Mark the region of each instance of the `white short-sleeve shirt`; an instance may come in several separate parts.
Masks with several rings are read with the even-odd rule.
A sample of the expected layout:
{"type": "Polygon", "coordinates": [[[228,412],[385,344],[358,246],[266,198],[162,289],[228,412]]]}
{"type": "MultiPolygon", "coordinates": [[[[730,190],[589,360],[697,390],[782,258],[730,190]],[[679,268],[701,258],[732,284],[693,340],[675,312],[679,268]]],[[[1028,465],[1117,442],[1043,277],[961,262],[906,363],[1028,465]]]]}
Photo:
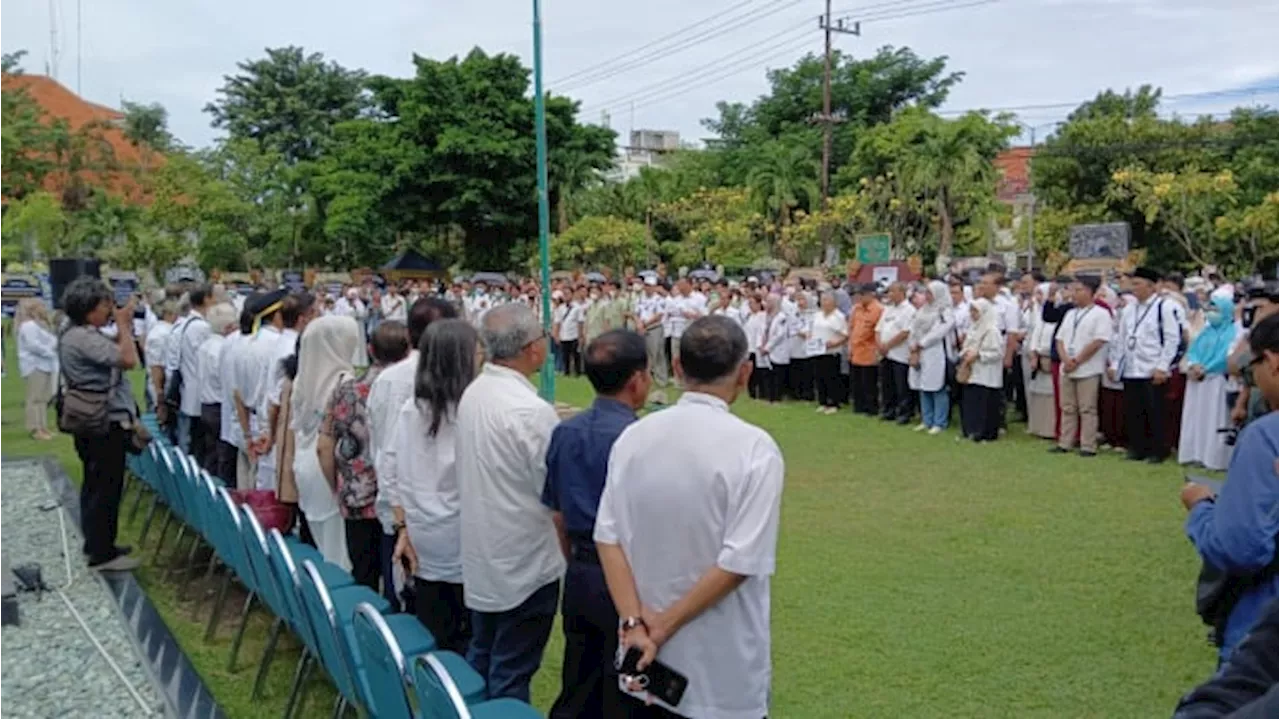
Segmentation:
{"type": "Polygon", "coordinates": [[[457,469],[460,488],[463,579],[466,606],[473,611],[500,612],[516,608],[541,587],[561,579],[565,569],[565,561],[549,509],[540,502],[546,475],[546,452],[552,432],[560,420],[553,407],[539,396],[530,381],[515,370],[489,363],[466,389],[457,409],[457,469]]]}
{"type": "MultiPolygon", "coordinates": [[[[1058,338],[1064,346],[1068,357],[1075,357],[1082,353],[1092,341],[1101,340],[1105,343],[1112,341],[1113,329],[1113,322],[1109,312],[1100,306],[1092,305],[1084,309],[1074,308],[1068,311],[1059,325],[1058,338]]],[[[1107,367],[1108,348],[1104,345],[1073,372],[1066,375],[1073,379],[1082,379],[1102,375],[1107,367]]]]}
{"type": "Polygon", "coordinates": [[[834,354],[839,352],[840,347],[828,348],[828,343],[839,337],[847,336],[848,324],[844,314],[837,310],[833,310],[829,315],[819,311],[814,316],[812,327],[812,337],[823,341],[824,353],[834,354]]]}
{"type": "Polygon", "coordinates": [[[402,507],[409,538],[419,559],[417,576],[425,580],[463,584],[461,548],[460,496],[456,460],[456,420],[451,416],[442,421],[435,436],[430,436],[431,414],[420,410],[416,400],[410,396],[399,408],[387,453],[396,466],[399,479],[396,496],[398,505],[402,507]]]}
{"type": "Polygon", "coordinates": [[[662,612],[688,593],[701,576],[713,567],[748,577],[736,590],[681,628],[661,649],[657,658],[689,679],[688,688],[679,706],[661,705],[684,716],[706,719],[759,719],[767,715],[771,678],[770,645],[770,577],[773,573],[785,463],[776,444],[766,432],[734,416],[725,402],[707,394],[688,392],[670,409],[649,415],[628,427],[614,444],[594,534],[596,542],[620,546],[629,561],[641,603],[662,612]]]}

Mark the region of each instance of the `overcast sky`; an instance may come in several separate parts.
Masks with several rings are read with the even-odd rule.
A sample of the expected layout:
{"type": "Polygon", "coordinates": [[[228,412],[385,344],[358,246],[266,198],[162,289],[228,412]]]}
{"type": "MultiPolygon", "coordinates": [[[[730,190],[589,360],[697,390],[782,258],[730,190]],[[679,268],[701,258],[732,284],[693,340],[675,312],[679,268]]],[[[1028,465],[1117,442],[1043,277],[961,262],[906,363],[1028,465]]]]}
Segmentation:
{"type": "MultiPolygon", "coordinates": [[[[836,36],[839,49],[863,56],[884,45],[909,46],[922,56],[948,55],[951,69],[966,71],[966,80],[953,91],[947,108],[1016,107],[1080,102],[1104,87],[1121,88],[1148,83],[1163,87],[1167,96],[1223,91],[1224,95],[1170,100],[1165,111],[1189,114],[1222,112],[1239,103],[1278,106],[1280,9],[1276,0],[1006,0],[936,12],[949,3],[971,5],[977,0],[834,0],[835,11],[853,11],[850,18],[883,18],[863,25],[861,37],[836,36]]],[[[207,145],[217,137],[202,109],[240,60],[262,56],[265,47],[300,45],[350,67],[387,75],[408,75],[413,53],[442,59],[475,47],[533,57],[529,0],[184,0],[91,0],[83,3],[80,86],[86,99],[117,107],[121,99],[161,103],[169,110],[171,130],[188,145],[207,145]]],[[[544,0],[545,77],[551,90],[581,99],[588,121],[599,122],[602,104],[611,114],[611,126],[624,133],[631,128],[677,129],[685,140],[706,137],[698,120],[713,114],[717,100],[749,101],[766,90],[765,68],[787,66],[806,51],[820,52],[822,37],[815,24],[823,0],[544,0]],[[712,16],[718,17],[684,35],[700,35],[685,48],[637,53],[620,72],[591,83],[584,82],[612,67],[609,59],[712,16]],[[577,73],[578,85],[565,80],[577,73]]],[[[4,0],[0,36],[5,53],[27,48],[26,71],[42,74],[51,54],[48,0],[4,0]]],[[[54,0],[60,5],[58,78],[74,91],[77,84],[76,0],[54,0]]],[[[1070,107],[1027,109],[1019,115],[1043,135],[1070,107]]]]}

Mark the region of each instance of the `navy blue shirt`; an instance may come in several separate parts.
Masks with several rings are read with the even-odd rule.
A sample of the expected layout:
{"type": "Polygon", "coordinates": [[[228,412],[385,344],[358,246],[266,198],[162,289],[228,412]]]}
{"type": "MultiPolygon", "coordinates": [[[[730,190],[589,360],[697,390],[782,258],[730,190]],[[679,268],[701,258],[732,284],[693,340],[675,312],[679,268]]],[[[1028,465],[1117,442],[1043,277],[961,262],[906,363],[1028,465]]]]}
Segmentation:
{"type": "Polygon", "coordinates": [[[637,419],[631,408],[614,399],[598,397],[590,408],[559,424],[553,431],[546,455],[547,474],[542,496],[543,505],[563,514],[566,531],[570,536],[591,541],[600,500],[605,484],[609,457],[614,443],[626,427],[637,419]]]}

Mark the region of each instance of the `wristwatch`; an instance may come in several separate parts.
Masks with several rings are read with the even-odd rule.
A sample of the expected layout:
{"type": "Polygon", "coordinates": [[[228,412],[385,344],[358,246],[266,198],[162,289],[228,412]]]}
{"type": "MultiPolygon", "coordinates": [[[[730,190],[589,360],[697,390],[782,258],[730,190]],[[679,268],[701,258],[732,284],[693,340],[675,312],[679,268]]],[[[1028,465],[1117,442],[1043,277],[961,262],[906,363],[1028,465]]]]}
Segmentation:
{"type": "Polygon", "coordinates": [[[403,522],[393,522],[392,526],[393,534],[397,535],[402,531],[406,529],[406,524],[403,522]]]}
{"type": "Polygon", "coordinates": [[[635,616],[631,616],[620,619],[619,625],[622,631],[626,632],[639,627],[648,628],[643,618],[635,616]]]}

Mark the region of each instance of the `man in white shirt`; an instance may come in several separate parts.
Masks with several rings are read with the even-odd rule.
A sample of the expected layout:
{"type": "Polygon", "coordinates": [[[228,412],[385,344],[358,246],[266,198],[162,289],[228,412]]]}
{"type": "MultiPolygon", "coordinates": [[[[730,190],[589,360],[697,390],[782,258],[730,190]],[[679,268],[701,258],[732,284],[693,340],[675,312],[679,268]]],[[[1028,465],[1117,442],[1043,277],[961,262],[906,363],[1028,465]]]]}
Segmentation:
{"type": "Polygon", "coordinates": [[[594,534],[609,590],[619,614],[622,649],[642,652],[637,665],[640,676],[654,659],[688,678],[688,687],[676,706],[644,695],[637,674],[625,683],[635,698],[630,717],[677,716],[704,719],[759,719],[767,715],[771,680],[770,649],[770,577],[774,571],[784,464],[778,446],[766,432],[734,416],[728,407],[746,388],[752,371],[745,332],[728,318],[710,317],[694,322],[683,335],[676,370],[687,390],[673,408],[648,415],[626,429],[614,445],[594,534]]]}
{"type": "Polygon", "coordinates": [[[173,328],[173,323],[177,315],[177,303],[172,300],[164,300],[158,305],[159,317],[157,322],[147,333],[144,349],[145,365],[147,374],[146,396],[158,413],[163,412],[163,391],[165,384],[165,365],[167,344],[173,328]]]}
{"type": "Polygon", "coordinates": [[[909,362],[910,352],[907,340],[915,310],[907,298],[905,284],[895,281],[888,287],[884,309],[876,328],[878,352],[882,358],[881,371],[882,411],[881,418],[903,425],[910,423],[915,411],[915,394],[909,388],[909,362]]]}
{"type": "Polygon", "coordinates": [[[177,423],[177,439],[179,446],[190,453],[199,461],[203,461],[203,429],[200,424],[200,395],[197,383],[198,373],[198,349],[211,334],[209,323],[204,319],[204,314],[212,304],[212,288],[208,285],[198,285],[189,292],[190,310],[186,317],[175,326],[166,347],[166,370],[173,387],[165,386],[170,397],[176,391],[179,395],[177,423]]]}
{"type": "Polygon", "coordinates": [[[463,395],[457,410],[457,464],[461,498],[461,524],[463,575],[466,607],[473,612],[473,635],[466,659],[486,679],[489,698],[510,697],[528,701],[530,681],[537,670],[553,624],[559,596],[559,582],[567,565],[549,509],[540,502],[546,476],[546,451],[558,417],[553,407],[541,398],[527,377],[540,370],[548,352],[547,339],[533,313],[520,303],[512,303],[490,308],[481,322],[481,336],[488,353],[488,362],[463,395]]]}
{"type": "Polygon", "coordinates": [[[267,358],[259,368],[264,372],[257,410],[258,415],[262,420],[262,427],[258,437],[258,487],[262,489],[276,489],[277,450],[274,444],[278,435],[279,427],[278,420],[285,377],[282,371],[281,361],[296,353],[299,337],[314,314],[315,306],[314,296],[306,292],[297,292],[287,295],[282,301],[278,315],[278,334],[271,345],[272,353],[267,356],[265,344],[263,355],[257,355],[260,359],[267,358]]]}
{"type": "Polygon", "coordinates": [[[369,414],[369,441],[379,489],[374,503],[377,516],[383,526],[382,569],[384,595],[394,608],[400,603],[392,580],[394,574],[391,559],[400,527],[396,527],[392,508],[395,502],[398,482],[398,467],[390,448],[397,435],[396,421],[405,402],[414,396],[419,357],[419,346],[429,325],[438,319],[452,319],[457,317],[457,311],[453,305],[438,297],[429,296],[420,299],[409,308],[407,328],[410,344],[409,354],[402,360],[387,367],[380,372],[371,385],[367,402],[369,414]]]}
{"type": "Polygon", "coordinates": [[[238,326],[236,310],[228,300],[212,306],[205,315],[212,333],[197,350],[198,364],[198,374],[195,379],[201,410],[200,420],[204,442],[202,466],[214,476],[222,477],[230,473],[223,465],[232,455],[223,448],[221,423],[222,417],[222,379],[221,362],[227,335],[234,333],[238,326]]]}
{"type": "Polygon", "coordinates": [[[643,296],[636,302],[635,315],[639,326],[638,331],[645,339],[649,372],[652,376],[653,392],[649,401],[659,404],[666,404],[667,398],[665,390],[668,383],[667,360],[665,353],[664,322],[666,318],[666,300],[658,294],[657,277],[649,276],[644,281],[643,296]]]}
{"type": "Polygon", "coordinates": [[[249,354],[249,344],[252,338],[253,313],[247,301],[239,311],[238,331],[227,336],[222,345],[219,366],[221,397],[220,403],[221,415],[220,447],[225,454],[219,463],[223,475],[218,475],[227,485],[243,489],[253,487],[253,473],[247,452],[247,444],[237,413],[237,407],[235,399],[241,358],[249,354]]]}
{"type": "Polygon", "coordinates": [[[1057,334],[1058,356],[1062,362],[1060,386],[1061,406],[1061,426],[1058,445],[1051,451],[1065,454],[1073,449],[1078,430],[1080,441],[1080,455],[1084,457],[1096,457],[1099,420],[1098,409],[1098,397],[1102,375],[1106,368],[1107,353],[1106,346],[1111,341],[1113,330],[1112,318],[1106,309],[1095,304],[1094,299],[1099,283],[1097,279],[1090,277],[1080,277],[1070,285],[1074,307],[1067,311],[1059,325],[1057,334]]]}
{"type": "Polygon", "coordinates": [[[1166,434],[1165,384],[1169,381],[1179,349],[1182,334],[1172,302],[1160,299],[1156,286],[1161,276],[1150,268],[1139,267],[1131,277],[1131,290],[1137,302],[1126,305],[1123,310],[1117,336],[1112,344],[1107,375],[1112,381],[1123,381],[1126,432],[1129,440],[1129,460],[1160,464],[1166,459],[1171,449],[1166,434]]]}
{"type": "Polygon", "coordinates": [[[385,320],[391,320],[405,322],[407,318],[407,308],[406,299],[402,296],[398,287],[393,283],[389,283],[386,291],[381,300],[382,318],[385,320]]]}
{"type": "Polygon", "coordinates": [[[672,316],[672,330],[671,337],[672,361],[679,357],[680,345],[680,340],[687,326],[698,319],[707,315],[708,311],[706,298],[702,294],[693,292],[691,281],[684,277],[676,283],[676,291],[668,301],[667,312],[672,316]]]}
{"type": "Polygon", "coordinates": [[[558,332],[558,338],[563,356],[564,369],[566,376],[577,376],[582,374],[581,339],[583,333],[586,314],[586,291],[580,287],[571,297],[566,304],[568,308],[562,320],[554,330],[558,332]]]}

